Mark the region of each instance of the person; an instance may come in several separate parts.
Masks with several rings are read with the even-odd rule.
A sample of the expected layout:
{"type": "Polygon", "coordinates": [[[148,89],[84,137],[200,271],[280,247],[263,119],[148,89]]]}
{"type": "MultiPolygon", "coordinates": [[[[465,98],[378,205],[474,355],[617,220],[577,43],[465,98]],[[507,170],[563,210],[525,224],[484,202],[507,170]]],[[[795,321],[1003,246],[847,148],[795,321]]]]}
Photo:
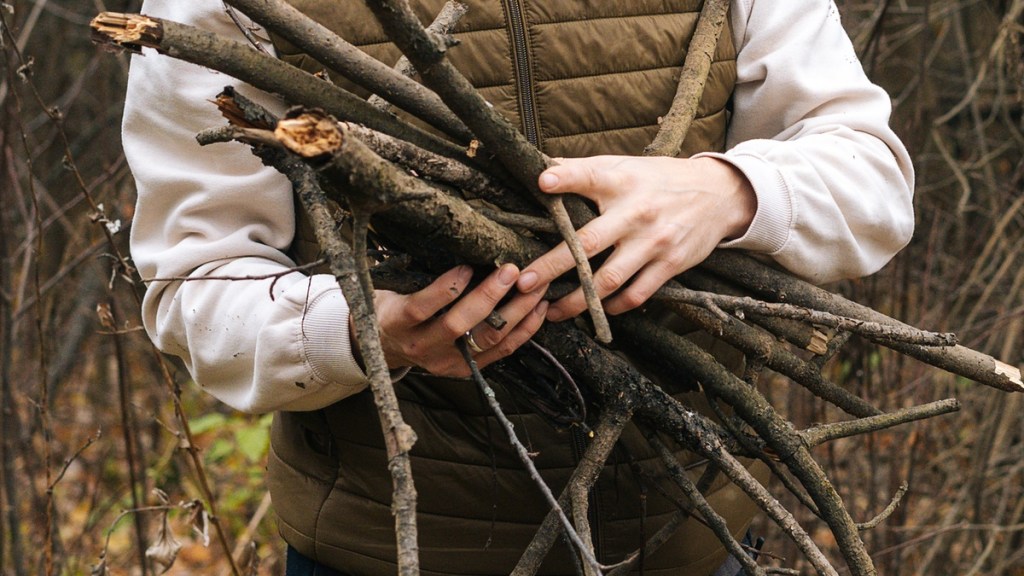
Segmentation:
{"type": "MultiPolygon", "coordinates": [[[[638,157],[674,94],[677,68],[700,2],[472,1],[451,57],[486,97],[551,155],[564,157],[539,177],[544,193],[577,193],[595,202],[601,215],[579,231],[590,255],[612,249],[594,279],[610,315],[640,307],[664,281],[697,264],[714,249],[746,249],[816,284],[874,273],[910,240],[913,228],[913,169],[906,149],[888,125],[891,105],[886,93],[866,78],[833,2],[734,0],[696,123],[681,158],[638,157]]],[[[275,413],[268,477],[282,535],[289,544],[288,573],[394,574],[394,533],[389,507],[391,487],[377,416],[351,339],[347,305],[331,275],[297,273],[289,251],[297,231],[292,192],[286,180],[235,143],[200,148],[193,137],[199,130],[224,123],[209,102],[227,83],[274,110],[283,108],[275,98],[193,65],[150,54],[132,60],[123,124],[125,151],[139,188],[131,234],[132,254],[142,277],[169,279],[150,283],[143,304],[144,326],[160,349],[180,357],[200,387],[239,411],[275,413]],[[173,281],[185,277],[236,277],[234,281],[173,281]]],[[[561,245],[522,269],[504,264],[471,289],[469,267],[451,269],[422,291],[404,295],[378,290],[375,299],[382,339],[405,419],[419,435],[412,454],[416,488],[423,574],[508,574],[547,509],[471,386],[454,340],[471,333],[482,367],[511,357],[544,323],[574,318],[586,308],[579,290],[551,303],[542,298],[547,285],[574,266],[561,245]],[[495,308],[509,323],[499,331],[482,322],[495,308]]],[[[653,459],[636,434],[627,432],[592,495],[595,543],[605,559],[622,558],[670,516],[674,506],[646,484],[657,481],[634,471],[653,459]]],[[[507,391],[498,389],[555,492],[565,483],[586,440],[576,430],[552,425],[507,391]]],[[[713,574],[723,565],[727,554],[699,525],[690,521],[644,562],[646,574],[713,574]]],[[[362,4],[293,0],[297,6],[377,57],[395,58],[362,4]]],[[[143,12],[241,39],[243,35],[218,3],[145,0],[143,12]]],[[[753,516],[753,505],[722,481],[709,498],[740,535],[753,516]]],[[[317,67],[292,47],[254,27],[267,50],[301,65],[317,67]]],[[[543,565],[541,574],[576,573],[568,553],[556,550],[543,565]]],[[[428,20],[441,0],[413,1],[428,20]]]]}

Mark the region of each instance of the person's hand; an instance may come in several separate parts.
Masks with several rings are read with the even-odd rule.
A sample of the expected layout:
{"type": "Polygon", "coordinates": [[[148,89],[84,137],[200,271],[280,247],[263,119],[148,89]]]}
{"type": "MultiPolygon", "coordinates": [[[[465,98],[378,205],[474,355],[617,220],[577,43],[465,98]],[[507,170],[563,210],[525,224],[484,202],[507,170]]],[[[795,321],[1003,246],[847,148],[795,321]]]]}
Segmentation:
{"type": "Polygon", "coordinates": [[[375,302],[383,347],[389,368],[417,366],[439,376],[464,377],[470,374],[470,369],[455,344],[456,340],[471,331],[474,343],[483,351],[474,353],[474,359],[481,368],[512,353],[530,339],[542,324],[548,306],[546,301],[541,301],[542,289],[519,294],[497,307],[502,298],[514,287],[519,275],[517,267],[507,263],[491,274],[472,290],[463,294],[471,279],[472,271],[468,266],[457,267],[440,276],[426,288],[408,295],[385,291],[376,291],[375,302]],[[483,322],[494,309],[508,322],[500,331],[483,322]]]}
{"type": "MultiPolygon", "coordinates": [[[[544,171],[539,178],[540,188],[546,193],[575,193],[594,201],[601,214],[579,230],[577,234],[589,258],[611,247],[615,248],[594,276],[597,293],[604,300],[605,310],[610,314],[618,314],[640,306],[669,279],[701,262],[724,239],[738,238],[746,232],[757,209],[756,196],[747,178],[729,163],[714,158],[684,159],[660,157],[600,156],[580,159],[559,159],[559,164],[544,171]]],[[[576,265],[564,242],[523,269],[517,284],[520,291],[529,293],[543,287],[576,265]]],[[[578,289],[551,305],[547,314],[547,320],[558,321],[575,316],[587,309],[582,290],[578,289]]]]}

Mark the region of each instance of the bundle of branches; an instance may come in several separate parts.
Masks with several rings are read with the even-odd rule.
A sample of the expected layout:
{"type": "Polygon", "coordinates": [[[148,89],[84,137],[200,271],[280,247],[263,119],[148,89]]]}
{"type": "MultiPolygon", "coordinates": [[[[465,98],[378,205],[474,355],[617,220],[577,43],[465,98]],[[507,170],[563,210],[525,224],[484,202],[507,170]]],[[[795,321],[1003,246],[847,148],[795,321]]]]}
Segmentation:
{"type": "MultiPolygon", "coordinates": [[[[1018,370],[956,343],[953,335],[922,331],[801,281],[741,253],[719,252],[662,288],[653,298],[686,320],[747,354],[747,373],[740,378],[699,347],[638,313],[620,315],[610,325],[594,292],[589,264],[573,231],[595,215],[581,200],[540,194],[536,178],[551,162],[478,95],[444,56],[454,42],[447,32],[465,9],[451,3],[430,28],[424,28],[404,0],[366,0],[375,15],[421,79],[422,85],[370,58],[280,0],[226,0],[231,5],[377,96],[368,101],[244,44],[178,23],[137,15],[102,13],[91,24],[97,41],[136,50],[145,47],[229,74],[296,105],[281,119],[227,88],[216,101],[231,124],[199,134],[202,143],[236,140],[250,144],[257,155],[289,177],[313,224],[326,261],[349,301],[391,459],[400,573],[418,574],[414,491],[408,454],[416,435],[402,420],[380,344],[372,304],[374,287],[409,291],[423,285],[423,277],[462,261],[484,269],[507,261],[522,267],[563,239],[578,261],[578,278],[588,296],[591,327],[571,322],[545,325],[533,340],[598,397],[593,440],[563,495],[555,496],[535,474],[552,507],[513,574],[534,574],[555,539],[565,532],[576,546],[588,574],[626,573],[642,550],[613,567],[599,564],[587,539],[586,495],[624,426],[633,421],[652,433],[648,437],[686,498],[675,519],[650,539],[646,548],[653,549],[690,514],[701,518],[751,575],[768,573],[745,552],[701,494],[718,473],[728,476],[792,538],[819,574],[838,572],[793,517],[735,458],[739,455],[763,460],[793,493],[831,528],[850,572],[859,576],[876,573],[858,532],[879,521],[857,524],[809,449],[823,442],[957,410],[953,399],[887,413],[826,379],[821,369],[852,334],[978,382],[1007,391],[1024,391],[1018,370]],[[799,430],[778,413],[753,384],[760,369],[774,370],[855,418],[799,430]],[[682,405],[608,347],[613,329],[628,351],[665,371],[692,375],[714,406],[729,406],[714,421],[682,405]],[[700,480],[690,479],[658,437],[669,437],[710,462],[700,480]],[[371,271],[367,261],[367,231],[372,217],[374,241],[391,256],[371,271]],[[343,207],[354,228],[352,243],[341,238],[329,200],[343,207]],[[446,135],[444,139],[392,114],[392,104],[446,135]]],[[[724,23],[727,1],[707,0],[684,66],[677,96],[648,155],[677,155],[700,96],[713,48],[724,23]]],[[[486,379],[475,368],[464,340],[458,344],[500,419],[504,418],[486,379]]],[[[508,424],[507,431],[527,467],[533,464],[508,424]]]]}

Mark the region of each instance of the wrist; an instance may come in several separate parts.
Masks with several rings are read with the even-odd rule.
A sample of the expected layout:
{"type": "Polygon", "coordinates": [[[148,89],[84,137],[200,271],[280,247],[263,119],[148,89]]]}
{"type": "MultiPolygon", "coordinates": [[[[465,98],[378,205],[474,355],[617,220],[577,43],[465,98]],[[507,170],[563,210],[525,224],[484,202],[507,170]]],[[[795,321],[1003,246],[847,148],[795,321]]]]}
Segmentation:
{"type": "Polygon", "coordinates": [[[722,241],[730,241],[740,238],[746,234],[756,214],[758,206],[758,200],[752,184],[743,172],[730,162],[714,157],[700,158],[700,161],[707,161],[712,172],[709,176],[708,182],[712,183],[721,195],[725,211],[724,231],[722,241]]]}
{"type": "Polygon", "coordinates": [[[361,370],[365,373],[366,369],[365,363],[362,356],[355,330],[354,321],[351,313],[349,316],[349,335],[350,349],[353,359],[361,370]]]}

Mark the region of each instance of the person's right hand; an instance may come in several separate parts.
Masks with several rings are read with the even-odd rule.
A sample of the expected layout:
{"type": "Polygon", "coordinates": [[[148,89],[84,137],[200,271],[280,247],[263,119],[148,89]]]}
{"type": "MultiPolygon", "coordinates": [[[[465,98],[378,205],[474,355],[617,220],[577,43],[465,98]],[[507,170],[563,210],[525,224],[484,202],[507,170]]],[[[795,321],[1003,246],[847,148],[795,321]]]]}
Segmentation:
{"type": "Polygon", "coordinates": [[[509,355],[529,340],[542,324],[548,305],[542,299],[544,289],[516,295],[496,310],[508,323],[499,331],[483,322],[501,300],[515,285],[520,272],[513,264],[505,264],[491,274],[474,289],[464,294],[472,276],[470,266],[460,266],[446,272],[426,288],[408,295],[380,290],[374,296],[384,353],[391,369],[416,365],[438,376],[465,377],[470,374],[470,369],[455,344],[456,340],[471,330],[474,342],[483,350],[474,354],[474,359],[481,368],[509,355]]]}

